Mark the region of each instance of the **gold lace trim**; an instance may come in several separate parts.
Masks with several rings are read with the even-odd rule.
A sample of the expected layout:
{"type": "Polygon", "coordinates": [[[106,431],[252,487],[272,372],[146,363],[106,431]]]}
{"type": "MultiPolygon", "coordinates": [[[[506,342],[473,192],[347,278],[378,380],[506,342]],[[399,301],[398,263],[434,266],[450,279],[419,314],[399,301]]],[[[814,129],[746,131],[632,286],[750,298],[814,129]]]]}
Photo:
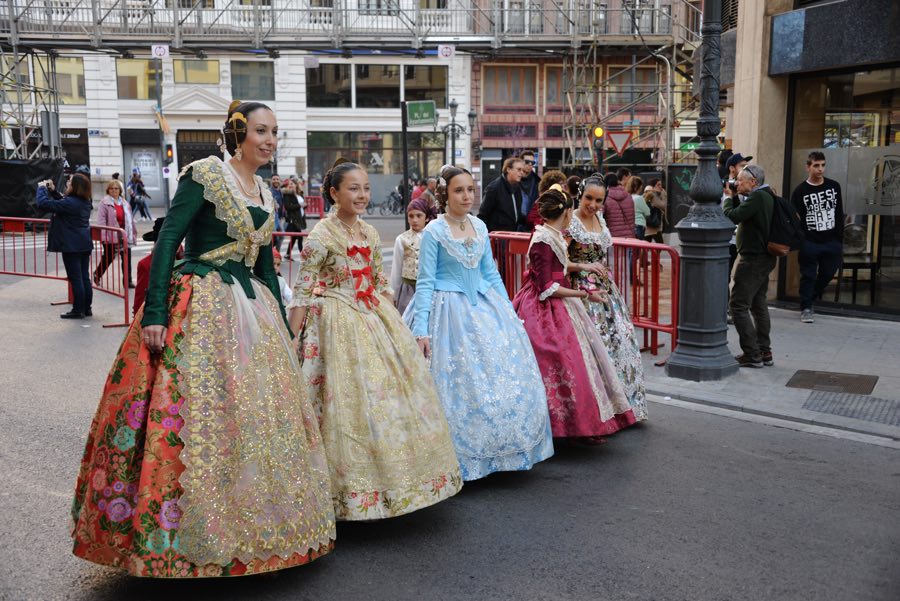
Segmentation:
{"type": "Polygon", "coordinates": [[[223,161],[213,156],[193,162],[184,168],[181,175],[184,175],[188,169],[192,169],[192,179],[203,186],[203,198],[214,205],[216,217],[225,223],[227,235],[235,241],[201,255],[200,260],[220,266],[230,259],[250,267],[255,265],[260,247],[268,244],[274,229],[274,217],[271,211],[274,202],[271,193],[259,176],[255,176],[259,185],[263,202],[261,208],[270,214],[259,229],[255,228],[249,209],[243,201],[233,176],[223,161]]]}

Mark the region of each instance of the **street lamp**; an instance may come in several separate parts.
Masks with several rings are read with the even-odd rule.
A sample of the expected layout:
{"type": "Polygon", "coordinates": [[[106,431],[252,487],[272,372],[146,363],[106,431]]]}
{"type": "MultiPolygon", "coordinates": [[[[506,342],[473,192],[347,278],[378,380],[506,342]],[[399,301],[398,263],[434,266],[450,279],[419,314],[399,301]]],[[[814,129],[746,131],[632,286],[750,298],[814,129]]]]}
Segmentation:
{"type": "Polygon", "coordinates": [[[736,372],[739,366],[728,350],[727,337],[726,309],[728,300],[729,260],[728,243],[735,226],[724,214],[720,204],[722,185],[714,162],[719,149],[717,138],[720,131],[719,107],[720,73],[721,2],[707,1],[703,3],[700,94],[701,109],[697,127],[701,142],[696,152],[699,157],[699,167],[690,189],[690,196],[694,202],[685,218],[676,225],[681,242],[680,302],[676,349],[667,361],[666,374],[672,377],[697,381],[719,380],[736,372]]]}
{"type": "Polygon", "coordinates": [[[455,164],[455,160],[456,140],[458,136],[467,135],[471,135],[474,131],[475,123],[477,115],[473,108],[467,114],[469,126],[468,130],[462,124],[457,124],[455,120],[459,104],[452,98],[448,106],[450,113],[451,123],[441,128],[445,136],[449,135],[451,140],[451,153],[450,164],[455,164]]]}

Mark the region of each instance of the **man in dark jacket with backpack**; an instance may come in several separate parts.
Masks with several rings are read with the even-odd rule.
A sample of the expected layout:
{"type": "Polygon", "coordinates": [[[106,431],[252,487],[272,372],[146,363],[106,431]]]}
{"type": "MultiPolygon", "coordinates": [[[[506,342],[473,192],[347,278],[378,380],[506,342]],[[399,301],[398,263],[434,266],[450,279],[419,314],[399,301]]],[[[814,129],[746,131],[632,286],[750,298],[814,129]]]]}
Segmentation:
{"type": "Polygon", "coordinates": [[[733,198],[725,199],[724,213],[733,222],[738,225],[737,238],[738,262],[735,268],[729,306],[735,327],[738,332],[743,353],[735,358],[741,366],[757,368],[767,365],[774,365],[770,337],[770,320],[767,303],[767,293],[770,273],[776,264],[776,257],[768,253],[767,247],[774,206],[774,195],[766,183],[763,169],[757,165],[747,165],[737,175],[737,192],[747,198],[738,205],[733,198]]]}

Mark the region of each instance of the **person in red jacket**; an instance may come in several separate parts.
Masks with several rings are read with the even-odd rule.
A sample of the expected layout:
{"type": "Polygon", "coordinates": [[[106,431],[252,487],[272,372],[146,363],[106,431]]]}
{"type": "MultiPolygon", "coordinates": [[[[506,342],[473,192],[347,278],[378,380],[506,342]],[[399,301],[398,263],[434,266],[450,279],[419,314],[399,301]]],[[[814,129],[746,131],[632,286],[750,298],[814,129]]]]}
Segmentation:
{"type": "MultiPolygon", "coordinates": [[[[153,255],[152,252],[140,260],[137,265],[137,280],[134,291],[133,314],[137,313],[144,303],[149,280],[150,269],[153,255]]],[[[143,234],[142,239],[146,241],[156,242],[157,238],[165,219],[163,216],[155,220],[152,231],[143,234]]],[[[183,258],[183,248],[179,247],[175,257],[179,259],[183,258]]]]}

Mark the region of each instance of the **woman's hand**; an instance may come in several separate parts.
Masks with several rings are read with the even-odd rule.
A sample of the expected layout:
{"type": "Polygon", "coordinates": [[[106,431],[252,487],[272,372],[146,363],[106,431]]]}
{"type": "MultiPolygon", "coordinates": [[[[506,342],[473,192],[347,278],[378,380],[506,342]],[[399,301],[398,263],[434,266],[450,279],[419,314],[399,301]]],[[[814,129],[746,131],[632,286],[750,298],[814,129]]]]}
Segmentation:
{"type": "Polygon", "coordinates": [[[605,277],[607,272],[605,265],[601,263],[591,263],[587,264],[582,264],[582,271],[595,274],[602,277],[605,277]]]}
{"type": "Polygon", "coordinates": [[[588,293],[587,299],[591,302],[598,303],[603,303],[607,300],[607,296],[606,291],[596,290],[588,293]]]}
{"type": "Polygon", "coordinates": [[[167,330],[166,326],[158,325],[151,325],[143,328],[142,331],[143,342],[152,353],[160,353],[165,345],[167,330]]]}
{"type": "Polygon", "coordinates": [[[417,343],[425,358],[429,360],[431,356],[430,339],[429,337],[421,337],[417,339],[417,343]]]}

